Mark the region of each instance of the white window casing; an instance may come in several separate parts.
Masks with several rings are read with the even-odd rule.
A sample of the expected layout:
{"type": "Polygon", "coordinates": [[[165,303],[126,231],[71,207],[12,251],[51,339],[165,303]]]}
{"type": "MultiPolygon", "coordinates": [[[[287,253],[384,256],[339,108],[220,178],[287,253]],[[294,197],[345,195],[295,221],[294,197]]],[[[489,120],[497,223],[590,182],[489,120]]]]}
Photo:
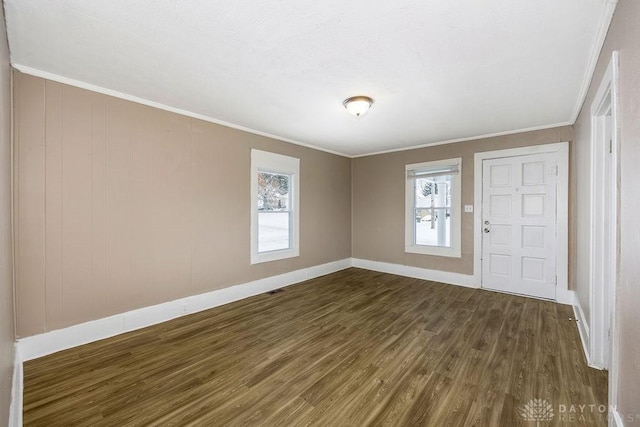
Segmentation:
{"type": "MultiPolygon", "coordinates": [[[[461,179],[462,173],[462,158],[457,158],[405,165],[405,252],[410,253],[450,257],[461,257],[461,230],[462,208],[461,201],[462,183],[461,179]],[[417,179],[426,178],[436,178],[451,175],[450,233],[450,246],[441,245],[417,244],[416,239],[416,230],[417,224],[416,209],[423,209],[417,206],[415,183],[417,179]]],[[[431,216],[435,210],[439,209],[446,212],[443,208],[429,207],[424,210],[431,210],[431,216]]]]}
{"type": "Polygon", "coordinates": [[[254,264],[279,260],[299,256],[299,195],[300,185],[299,181],[300,171],[300,159],[264,151],[252,149],[251,154],[251,249],[250,263],[254,264]],[[289,202],[288,210],[289,216],[288,227],[289,247],[285,249],[259,251],[259,228],[258,177],[259,173],[269,173],[289,176],[289,202]]]}

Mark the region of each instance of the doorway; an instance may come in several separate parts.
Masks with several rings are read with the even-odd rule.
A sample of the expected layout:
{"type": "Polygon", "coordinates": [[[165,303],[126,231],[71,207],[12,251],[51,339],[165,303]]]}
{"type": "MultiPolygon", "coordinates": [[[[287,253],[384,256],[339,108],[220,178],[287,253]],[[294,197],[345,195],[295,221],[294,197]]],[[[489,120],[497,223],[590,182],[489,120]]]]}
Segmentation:
{"type": "Polygon", "coordinates": [[[614,52],[591,107],[591,171],[591,222],[590,245],[590,285],[589,300],[590,312],[589,321],[590,331],[588,348],[590,365],[606,369],[616,365],[611,361],[615,356],[613,343],[615,290],[617,282],[618,221],[618,164],[619,152],[617,117],[617,101],[618,53],[614,52]]]}
{"type": "Polygon", "coordinates": [[[556,209],[557,153],[543,153],[483,160],[482,227],[482,284],[483,288],[522,295],[555,300],[556,288],[556,209]]]}
{"type": "Polygon", "coordinates": [[[556,301],[565,304],[573,304],[574,293],[568,290],[568,191],[569,142],[549,144],[478,153],[474,157],[474,283],[477,287],[556,301]]]}

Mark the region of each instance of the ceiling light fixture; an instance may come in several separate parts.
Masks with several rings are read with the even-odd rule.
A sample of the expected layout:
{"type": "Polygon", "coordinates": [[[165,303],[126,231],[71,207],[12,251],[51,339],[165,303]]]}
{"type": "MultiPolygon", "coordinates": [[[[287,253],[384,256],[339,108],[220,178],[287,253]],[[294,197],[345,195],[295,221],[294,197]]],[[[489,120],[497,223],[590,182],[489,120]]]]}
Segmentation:
{"type": "Polygon", "coordinates": [[[359,117],[367,112],[373,103],[374,102],[372,98],[365,96],[356,96],[345,99],[343,103],[344,107],[354,116],[359,117]]]}

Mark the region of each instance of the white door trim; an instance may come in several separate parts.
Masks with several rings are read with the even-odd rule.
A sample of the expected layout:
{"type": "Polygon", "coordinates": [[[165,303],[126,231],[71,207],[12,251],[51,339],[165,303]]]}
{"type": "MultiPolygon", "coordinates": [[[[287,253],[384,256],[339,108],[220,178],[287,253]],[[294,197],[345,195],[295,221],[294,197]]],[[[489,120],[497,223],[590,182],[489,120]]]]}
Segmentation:
{"type": "Polygon", "coordinates": [[[620,142],[618,105],[619,93],[619,71],[618,52],[614,51],[591,106],[591,132],[590,233],[589,239],[590,267],[589,284],[590,332],[588,349],[590,359],[595,366],[609,369],[609,401],[613,408],[617,404],[618,360],[618,340],[616,324],[615,307],[618,266],[619,222],[619,147],[620,142]],[[610,220],[608,224],[603,223],[604,218],[596,216],[597,199],[605,193],[603,182],[607,182],[604,170],[604,157],[607,147],[602,145],[608,141],[602,141],[603,121],[603,111],[606,107],[611,109],[611,167],[610,184],[611,198],[615,201],[607,205],[610,220]],[[598,256],[597,250],[600,243],[596,237],[596,233],[601,233],[601,238],[609,238],[609,250],[607,254],[611,267],[610,272],[600,280],[596,280],[597,271],[604,265],[603,253],[598,256]],[[607,308],[597,303],[601,301],[609,301],[607,308]],[[609,340],[607,328],[611,330],[611,337],[609,340]],[[607,280],[610,284],[607,289],[604,284],[607,280]]]}
{"type": "Polygon", "coordinates": [[[573,304],[572,294],[568,289],[568,190],[569,142],[564,142],[518,148],[475,153],[474,158],[474,285],[481,288],[482,280],[482,165],[483,160],[543,153],[557,153],[558,176],[557,181],[557,228],[556,251],[557,255],[556,272],[557,278],[556,301],[565,304],[573,304]]]}

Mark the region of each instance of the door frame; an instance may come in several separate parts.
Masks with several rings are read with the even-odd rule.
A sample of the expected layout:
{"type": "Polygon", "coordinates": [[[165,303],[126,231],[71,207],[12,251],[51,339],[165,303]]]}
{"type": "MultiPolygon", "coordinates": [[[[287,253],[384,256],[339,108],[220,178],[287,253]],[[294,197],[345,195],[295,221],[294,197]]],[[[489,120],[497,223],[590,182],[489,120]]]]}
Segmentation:
{"type": "Polygon", "coordinates": [[[616,324],[615,308],[618,267],[619,233],[620,174],[619,167],[620,142],[618,101],[619,97],[619,72],[618,51],[614,51],[591,106],[591,178],[590,185],[589,288],[589,319],[588,356],[590,364],[595,367],[609,369],[609,403],[615,406],[617,398],[617,388],[618,340],[616,324]],[[607,110],[611,110],[611,166],[609,176],[605,176],[605,159],[608,142],[605,138],[605,114],[607,110]],[[599,216],[597,209],[597,201],[602,199],[608,194],[613,202],[607,205],[604,202],[599,216]],[[605,253],[602,248],[606,238],[609,244],[609,251],[605,253]],[[604,256],[608,257],[609,267],[609,274],[603,271],[606,264],[604,256]],[[609,217],[609,224],[605,223],[605,210],[609,217]],[[599,304],[606,299],[609,304],[599,304]],[[608,179],[609,187],[604,187],[608,179]],[[609,286],[604,286],[607,281],[609,286]]]}
{"type": "Polygon", "coordinates": [[[559,142],[549,144],[475,153],[474,158],[474,286],[482,288],[482,223],[483,161],[485,160],[545,153],[556,153],[558,172],[557,180],[556,251],[556,273],[557,277],[555,301],[565,304],[573,304],[573,293],[568,290],[568,248],[569,166],[569,142],[559,142]]]}

